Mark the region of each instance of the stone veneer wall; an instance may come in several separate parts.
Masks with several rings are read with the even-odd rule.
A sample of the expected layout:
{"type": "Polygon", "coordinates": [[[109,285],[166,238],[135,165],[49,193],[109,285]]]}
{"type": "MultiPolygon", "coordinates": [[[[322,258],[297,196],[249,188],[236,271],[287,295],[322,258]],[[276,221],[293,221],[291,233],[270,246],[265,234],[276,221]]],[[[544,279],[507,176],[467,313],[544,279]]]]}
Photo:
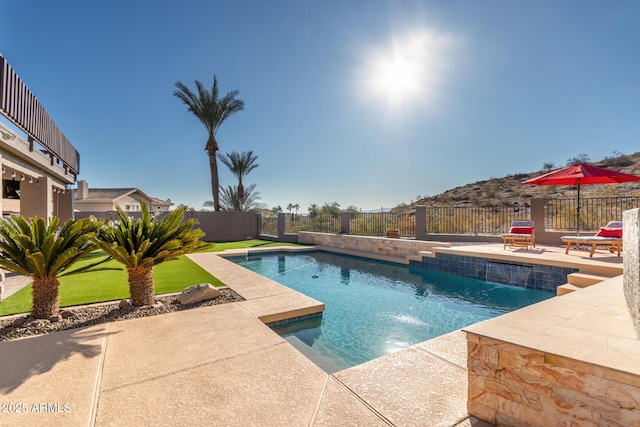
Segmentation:
{"type": "Polygon", "coordinates": [[[640,426],[640,377],[595,365],[527,348],[467,332],[468,348],[468,410],[470,414],[499,426],[640,426]]]}
{"type": "Polygon", "coordinates": [[[567,275],[580,270],[576,268],[563,267],[528,263],[507,262],[488,258],[437,253],[435,258],[425,257],[420,261],[411,261],[410,266],[414,268],[452,274],[500,283],[534,289],[556,292],[556,288],[560,285],[567,283],[567,275]]]}
{"type": "Polygon", "coordinates": [[[401,257],[405,257],[409,255],[416,255],[421,251],[429,251],[435,247],[450,247],[451,243],[400,239],[384,238],[380,237],[358,236],[339,234],[307,232],[300,231],[298,235],[298,243],[328,246],[335,248],[373,253],[377,254],[401,257]]]}
{"type": "Polygon", "coordinates": [[[623,241],[624,249],[623,266],[624,270],[623,283],[624,293],[628,309],[633,321],[636,336],[640,339],[640,209],[631,209],[623,212],[623,241]]]}

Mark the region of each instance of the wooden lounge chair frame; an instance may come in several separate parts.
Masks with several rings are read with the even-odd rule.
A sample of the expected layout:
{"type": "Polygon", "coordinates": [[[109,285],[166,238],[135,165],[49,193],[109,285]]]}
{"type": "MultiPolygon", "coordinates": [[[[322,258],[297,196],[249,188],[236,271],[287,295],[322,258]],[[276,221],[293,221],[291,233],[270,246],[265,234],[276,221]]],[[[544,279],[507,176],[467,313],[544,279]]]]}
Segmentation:
{"type": "Polygon", "coordinates": [[[608,246],[604,249],[612,253],[617,252],[617,256],[621,256],[622,243],[622,239],[613,237],[587,236],[562,236],[562,242],[567,244],[565,254],[568,254],[572,244],[581,245],[591,245],[590,256],[592,258],[598,246],[608,246]]]}
{"type": "MultiPolygon", "coordinates": [[[[531,234],[513,233],[506,233],[502,234],[503,242],[503,249],[506,249],[507,244],[510,248],[516,246],[523,246],[528,250],[530,245],[533,249],[535,246],[535,233],[533,230],[531,234]]],[[[535,221],[513,221],[510,227],[525,227],[533,229],[535,225],[535,221]]]]}
{"type": "Polygon", "coordinates": [[[563,243],[567,243],[565,254],[568,254],[572,244],[581,245],[591,245],[590,256],[592,258],[598,246],[607,246],[601,249],[607,250],[611,253],[617,252],[617,256],[620,256],[622,247],[622,238],[604,235],[601,236],[597,235],[605,231],[618,231],[622,229],[622,221],[610,221],[605,227],[601,228],[601,232],[593,236],[564,236],[561,238],[563,243]]]}

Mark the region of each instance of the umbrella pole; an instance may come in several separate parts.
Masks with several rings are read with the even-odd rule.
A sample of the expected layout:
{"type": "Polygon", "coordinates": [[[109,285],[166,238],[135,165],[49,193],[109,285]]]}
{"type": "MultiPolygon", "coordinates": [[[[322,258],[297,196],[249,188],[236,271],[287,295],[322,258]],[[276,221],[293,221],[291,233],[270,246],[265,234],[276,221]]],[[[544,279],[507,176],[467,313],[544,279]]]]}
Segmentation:
{"type": "Polygon", "coordinates": [[[577,191],[577,205],[576,209],[577,213],[577,234],[579,237],[580,233],[580,208],[581,210],[580,203],[580,178],[578,178],[577,191]]]}

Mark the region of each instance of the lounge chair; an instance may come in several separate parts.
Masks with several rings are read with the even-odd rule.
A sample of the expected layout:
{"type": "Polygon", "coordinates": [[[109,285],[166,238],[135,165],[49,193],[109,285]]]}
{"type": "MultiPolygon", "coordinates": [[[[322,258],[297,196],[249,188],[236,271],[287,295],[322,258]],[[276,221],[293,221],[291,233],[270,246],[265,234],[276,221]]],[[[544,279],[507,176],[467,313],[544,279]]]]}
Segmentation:
{"type": "Polygon", "coordinates": [[[611,221],[606,226],[601,228],[597,234],[593,236],[564,236],[561,238],[563,243],[567,243],[565,254],[568,254],[572,244],[581,245],[591,245],[590,256],[591,258],[599,246],[606,246],[604,249],[612,253],[617,252],[617,256],[620,256],[622,245],[622,221],[611,221]]]}
{"type": "Polygon", "coordinates": [[[514,246],[523,246],[529,249],[529,246],[535,247],[535,237],[534,228],[535,224],[534,221],[526,221],[521,220],[517,221],[513,221],[509,233],[502,234],[503,242],[503,249],[505,249],[508,244],[510,248],[514,246]]]}

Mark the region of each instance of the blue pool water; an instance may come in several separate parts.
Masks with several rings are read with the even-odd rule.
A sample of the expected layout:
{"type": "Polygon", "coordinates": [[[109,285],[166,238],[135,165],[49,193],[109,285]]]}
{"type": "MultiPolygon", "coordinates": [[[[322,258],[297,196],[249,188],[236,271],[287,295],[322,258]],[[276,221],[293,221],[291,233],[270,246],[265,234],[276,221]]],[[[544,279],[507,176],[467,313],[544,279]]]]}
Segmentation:
{"type": "Polygon", "coordinates": [[[403,265],[322,252],[313,252],[304,254],[251,256],[232,260],[243,266],[324,303],[326,307],[322,316],[273,328],[277,332],[327,371],[331,372],[362,363],[409,346],[552,297],[552,293],[411,268],[403,265]]]}

